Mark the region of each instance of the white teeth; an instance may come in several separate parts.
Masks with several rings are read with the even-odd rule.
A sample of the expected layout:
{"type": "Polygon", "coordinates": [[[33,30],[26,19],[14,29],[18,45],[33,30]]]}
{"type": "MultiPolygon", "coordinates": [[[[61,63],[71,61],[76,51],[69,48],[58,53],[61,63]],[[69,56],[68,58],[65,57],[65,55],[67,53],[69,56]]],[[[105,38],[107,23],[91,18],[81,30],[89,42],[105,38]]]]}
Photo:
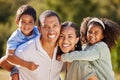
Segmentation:
{"type": "Polygon", "coordinates": [[[51,38],[55,38],[55,35],[50,35],[47,37],[51,38]]]}
{"type": "Polygon", "coordinates": [[[23,28],[26,30],[29,30],[29,28],[27,27],[23,28]]]}
{"type": "Polygon", "coordinates": [[[28,29],[23,29],[26,30],[30,30],[28,29]]]}
{"type": "Polygon", "coordinates": [[[63,44],[63,47],[68,47],[70,45],[66,44],[63,44]]]}

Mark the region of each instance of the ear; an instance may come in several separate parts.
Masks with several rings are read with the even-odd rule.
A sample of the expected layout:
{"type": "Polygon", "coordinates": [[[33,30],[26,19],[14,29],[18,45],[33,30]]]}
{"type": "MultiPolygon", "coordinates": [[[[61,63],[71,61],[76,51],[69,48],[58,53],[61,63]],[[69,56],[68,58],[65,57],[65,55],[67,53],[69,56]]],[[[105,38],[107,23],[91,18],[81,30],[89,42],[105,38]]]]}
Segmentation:
{"type": "Polygon", "coordinates": [[[76,43],[77,44],[79,40],[79,36],[78,38],[77,36],[75,44],[76,43]]]}
{"type": "Polygon", "coordinates": [[[106,38],[105,37],[104,33],[103,35],[102,33],[102,39],[106,38]]]}
{"type": "Polygon", "coordinates": [[[17,27],[19,25],[19,21],[17,19],[16,21],[17,27]]]}
{"type": "Polygon", "coordinates": [[[41,29],[39,25],[38,27],[38,31],[41,33],[41,29]]]}

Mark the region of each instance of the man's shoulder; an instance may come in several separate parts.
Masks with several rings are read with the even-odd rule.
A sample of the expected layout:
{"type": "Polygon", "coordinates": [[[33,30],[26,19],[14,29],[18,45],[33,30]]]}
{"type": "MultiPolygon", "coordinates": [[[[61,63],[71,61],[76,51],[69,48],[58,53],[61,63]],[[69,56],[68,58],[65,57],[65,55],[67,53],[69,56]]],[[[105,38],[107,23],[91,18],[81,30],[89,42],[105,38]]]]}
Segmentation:
{"type": "Polygon", "coordinates": [[[39,38],[37,37],[35,38],[34,38],[20,45],[16,50],[19,51],[23,51],[28,50],[34,48],[36,44],[36,40],[39,38]]]}

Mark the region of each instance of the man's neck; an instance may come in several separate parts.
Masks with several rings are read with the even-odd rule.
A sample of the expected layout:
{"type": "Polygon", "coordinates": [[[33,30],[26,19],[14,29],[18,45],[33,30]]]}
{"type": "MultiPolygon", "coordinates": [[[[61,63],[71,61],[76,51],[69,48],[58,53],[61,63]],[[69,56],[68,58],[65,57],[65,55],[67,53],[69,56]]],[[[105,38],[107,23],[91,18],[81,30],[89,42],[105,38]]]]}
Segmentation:
{"type": "Polygon", "coordinates": [[[54,52],[55,46],[56,48],[56,43],[52,44],[54,43],[46,42],[46,41],[41,39],[40,41],[43,48],[47,53],[50,58],[52,59],[54,52]]]}

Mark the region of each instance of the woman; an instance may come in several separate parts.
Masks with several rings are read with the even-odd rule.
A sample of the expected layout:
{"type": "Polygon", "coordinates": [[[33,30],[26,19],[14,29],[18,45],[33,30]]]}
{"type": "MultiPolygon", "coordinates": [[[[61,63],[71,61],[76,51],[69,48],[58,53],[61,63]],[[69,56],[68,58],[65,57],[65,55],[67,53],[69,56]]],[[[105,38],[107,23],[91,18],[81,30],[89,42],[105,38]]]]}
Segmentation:
{"type": "MultiPolygon", "coordinates": [[[[80,32],[78,27],[75,23],[71,22],[66,22],[62,24],[62,27],[59,40],[58,44],[59,44],[57,59],[59,60],[60,57],[58,57],[62,54],[70,52],[77,50],[82,50],[81,47],[80,38],[79,40],[80,34],[80,32]]],[[[63,69],[62,72],[63,70],[64,79],[62,80],[97,80],[97,79],[94,72],[92,68],[88,62],[76,60],[77,61],[73,61],[72,63],[67,62],[65,64],[64,62],[63,69]]]]}

